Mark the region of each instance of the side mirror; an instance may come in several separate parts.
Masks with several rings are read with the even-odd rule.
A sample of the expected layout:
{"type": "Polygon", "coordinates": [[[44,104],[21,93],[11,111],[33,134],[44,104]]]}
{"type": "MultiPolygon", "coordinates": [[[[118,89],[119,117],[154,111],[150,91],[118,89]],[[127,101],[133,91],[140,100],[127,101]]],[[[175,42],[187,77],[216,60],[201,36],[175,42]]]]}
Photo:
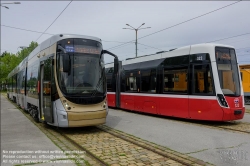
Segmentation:
{"type": "Polygon", "coordinates": [[[70,70],[70,58],[69,54],[62,54],[63,68],[63,72],[67,72],[67,74],[70,70]]]}
{"type": "Polygon", "coordinates": [[[114,73],[117,74],[119,66],[118,59],[119,58],[114,58],[114,73]]]}
{"type": "Polygon", "coordinates": [[[114,57],[114,74],[117,74],[118,72],[119,66],[119,62],[118,57],[114,54],[106,50],[103,50],[102,53],[105,54],[106,53],[114,57]]]}

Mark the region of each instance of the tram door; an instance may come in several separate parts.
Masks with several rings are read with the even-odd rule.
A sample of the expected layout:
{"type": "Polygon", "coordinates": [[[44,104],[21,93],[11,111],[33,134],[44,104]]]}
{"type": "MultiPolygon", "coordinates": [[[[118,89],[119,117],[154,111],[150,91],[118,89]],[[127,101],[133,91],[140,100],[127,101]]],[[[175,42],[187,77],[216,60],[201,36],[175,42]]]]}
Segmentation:
{"type": "Polygon", "coordinates": [[[213,116],[217,116],[220,117],[213,107],[215,105],[214,102],[214,90],[211,66],[210,64],[204,64],[206,63],[202,64],[192,64],[191,67],[192,73],[191,71],[190,84],[191,94],[189,98],[189,115],[191,118],[202,119],[206,120],[207,119],[211,119],[215,117],[213,116]]]}
{"type": "Polygon", "coordinates": [[[51,90],[52,72],[53,69],[52,64],[52,57],[40,62],[40,118],[45,121],[51,123],[53,123],[53,107],[51,97],[51,90]]]}

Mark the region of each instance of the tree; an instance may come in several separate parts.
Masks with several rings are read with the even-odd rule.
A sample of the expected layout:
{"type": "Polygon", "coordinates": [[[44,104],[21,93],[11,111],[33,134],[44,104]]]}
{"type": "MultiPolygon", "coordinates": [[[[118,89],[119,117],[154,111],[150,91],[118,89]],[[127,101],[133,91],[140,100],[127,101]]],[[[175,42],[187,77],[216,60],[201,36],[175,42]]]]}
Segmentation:
{"type": "Polygon", "coordinates": [[[4,56],[1,56],[0,59],[0,84],[4,83],[4,85],[7,81],[7,77],[8,75],[20,62],[19,58],[15,56],[15,54],[5,52],[4,56]]]}
{"type": "Polygon", "coordinates": [[[25,58],[38,46],[38,43],[32,41],[29,46],[30,47],[25,48],[22,50],[18,52],[17,53],[17,57],[15,54],[7,52],[3,52],[0,58],[0,87],[2,87],[2,83],[6,84],[7,82],[7,77],[10,72],[25,58]]]}
{"type": "Polygon", "coordinates": [[[18,52],[17,53],[18,58],[19,56],[20,62],[28,56],[38,45],[38,44],[39,43],[35,42],[32,41],[29,46],[25,48],[18,52]]]}

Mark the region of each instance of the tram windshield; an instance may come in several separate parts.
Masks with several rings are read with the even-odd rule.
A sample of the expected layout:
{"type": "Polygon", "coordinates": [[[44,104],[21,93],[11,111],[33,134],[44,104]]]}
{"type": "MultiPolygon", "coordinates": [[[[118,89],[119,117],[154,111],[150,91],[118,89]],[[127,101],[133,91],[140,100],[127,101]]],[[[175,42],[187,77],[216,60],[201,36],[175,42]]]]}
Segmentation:
{"type": "Polygon", "coordinates": [[[220,85],[225,96],[240,96],[240,83],[238,71],[238,66],[237,64],[235,50],[231,48],[220,47],[216,47],[215,51],[216,53],[216,58],[218,70],[220,85]]]}
{"type": "Polygon", "coordinates": [[[106,93],[105,82],[105,70],[104,66],[103,57],[100,57],[102,48],[100,43],[95,41],[89,40],[84,39],[85,43],[81,45],[79,45],[81,39],[76,39],[67,43],[64,47],[70,57],[70,68],[69,72],[63,72],[63,60],[62,56],[65,54],[59,53],[57,58],[58,62],[58,79],[59,85],[63,93],[66,95],[70,94],[71,95],[83,96],[96,95],[103,95],[106,93]]]}

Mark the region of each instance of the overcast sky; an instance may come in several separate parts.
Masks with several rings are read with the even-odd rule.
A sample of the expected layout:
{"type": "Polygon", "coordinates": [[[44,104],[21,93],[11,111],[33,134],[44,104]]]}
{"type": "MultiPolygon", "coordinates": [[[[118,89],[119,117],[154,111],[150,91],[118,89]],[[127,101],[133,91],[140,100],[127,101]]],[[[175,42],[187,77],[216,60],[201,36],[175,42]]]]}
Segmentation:
{"type": "MultiPolygon", "coordinates": [[[[65,8],[71,1],[20,1],[22,4],[4,4],[10,8],[8,9],[1,7],[1,53],[5,51],[16,53],[19,46],[28,46],[31,41],[37,41],[39,44],[51,36],[46,34],[37,39],[42,34],[5,27],[7,26],[41,32],[45,31],[57,17],[58,18],[51,27],[45,32],[52,34],[68,33],[94,36],[102,39],[104,48],[118,55],[120,60],[128,58],[135,57],[135,31],[121,28],[129,28],[126,24],[130,25],[137,29],[142,23],[146,23],[141,28],[152,27],[148,29],[138,30],[138,56],[152,54],[161,51],[193,44],[203,43],[226,38],[239,35],[241,36],[215,42],[235,46],[240,64],[250,64],[250,3],[246,1],[240,2],[224,8],[223,7],[236,2],[237,1],[222,1],[218,2],[214,1],[180,1],[176,2],[170,1],[136,1],[138,2],[129,1],[125,2],[121,1],[98,1],[94,2],[86,1],[72,1],[66,9],[65,8]],[[184,23],[178,24],[183,22],[210,12],[220,8],[222,9],[184,23]],[[129,41],[130,43],[119,47],[113,48],[129,41]],[[59,14],[65,9],[59,18],[59,14]]],[[[106,63],[113,61],[113,59],[107,55],[105,59],[106,63]]],[[[1,1],[1,3],[8,3],[13,1],[1,1]]]]}

